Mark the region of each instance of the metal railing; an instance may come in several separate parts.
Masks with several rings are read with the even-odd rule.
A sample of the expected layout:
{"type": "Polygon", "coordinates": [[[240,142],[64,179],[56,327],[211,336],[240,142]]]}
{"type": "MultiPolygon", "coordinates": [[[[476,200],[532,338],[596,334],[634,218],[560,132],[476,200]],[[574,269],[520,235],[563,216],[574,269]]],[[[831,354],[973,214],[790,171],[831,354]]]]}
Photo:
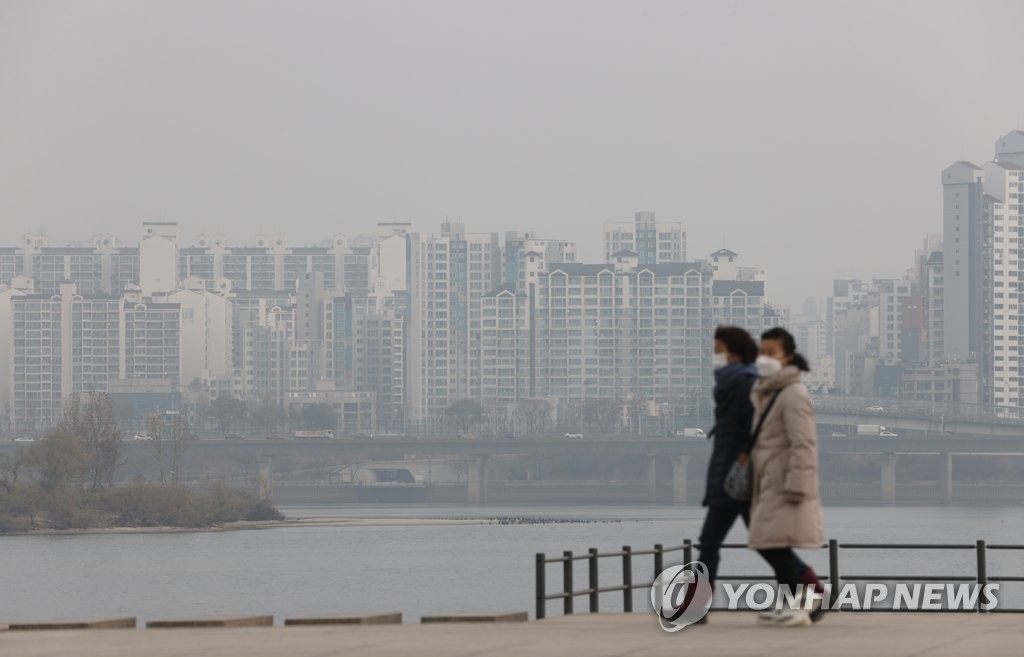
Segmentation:
{"type": "MultiPolygon", "coordinates": [[[[1006,608],[988,609],[989,602],[983,588],[990,583],[1024,582],[1024,576],[990,576],[987,571],[987,556],[989,551],[1024,551],[1024,545],[997,544],[988,546],[984,540],[978,540],[973,544],[915,544],[841,543],[833,538],[821,547],[828,549],[828,575],[818,577],[822,582],[832,582],[829,605],[834,606],[839,598],[841,582],[875,582],[892,581],[915,582],[971,582],[977,584],[980,591],[975,609],[963,611],[986,613],[1024,613],[1024,608],[1006,608]],[[976,555],[976,573],[970,576],[902,575],[840,575],[840,550],[927,550],[974,551],[976,555]]],[[[633,591],[652,588],[663,569],[665,555],[681,552],[683,564],[693,562],[693,549],[699,547],[688,539],[678,546],[665,547],[656,543],[651,550],[634,550],[629,546],[623,546],[621,551],[601,553],[595,548],[589,548],[586,554],[575,554],[571,551],[564,551],[561,557],[549,557],[544,553],[537,553],[535,558],[536,574],[536,597],[535,618],[546,618],[547,601],[562,600],[564,614],[574,614],[574,598],[586,596],[589,600],[589,614],[599,612],[600,593],[622,593],[623,611],[633,612],[633,591]],[[621,583],[602,587],[600,583],[599,564],[601,559],[621,559],[622,567],[621,583]],[[635,583],[633,557],[653,556],[652,580],[635,583]],[[548,593],[546,578],[548,564],[562,564],[562,590],[555,593],[548,593]],[[587,588],[575,590],[573,566],[577,561],[587,561],[588,579],[587,588]]],[[[765,581],[765,576],[741,575],[724,576],[719,574],[715,581],[765,581]]],[[[744,544],[723,544],[722,549],[750,549],[744,544]]]]}

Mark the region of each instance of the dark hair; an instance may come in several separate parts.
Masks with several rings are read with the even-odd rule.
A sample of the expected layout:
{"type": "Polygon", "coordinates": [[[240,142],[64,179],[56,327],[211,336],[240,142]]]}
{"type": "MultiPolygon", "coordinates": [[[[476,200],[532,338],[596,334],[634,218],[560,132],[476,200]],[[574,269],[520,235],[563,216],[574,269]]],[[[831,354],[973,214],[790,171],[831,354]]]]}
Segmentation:
{"type": "Polygon", "coordinates": [[[759,351],[758,347],[752,336],[744,329],[733,326],[720,326],[715,330],[714,339],[721,342],[731,354],[738,356],[744,364],[750,364],[755,362],[759,351]]]}
{"type": "Polygon", "coordinates": [[[802,371],[806,372],[810,372],[810,367],[805,357],[796,351],[796,346],[794,337],[786,330],[780,327],[776,327],[764,332],[761,336],[761,340],[775,340],[780,342],[784,353],[791,358],[792,364],[802,371]]]}

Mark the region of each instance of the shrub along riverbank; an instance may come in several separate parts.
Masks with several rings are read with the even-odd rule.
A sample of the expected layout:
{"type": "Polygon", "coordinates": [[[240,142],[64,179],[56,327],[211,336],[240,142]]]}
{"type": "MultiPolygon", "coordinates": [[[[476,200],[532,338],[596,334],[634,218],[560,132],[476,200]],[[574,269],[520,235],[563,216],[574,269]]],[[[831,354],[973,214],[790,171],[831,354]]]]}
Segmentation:
{"type": "Polygon", "coordinates": [[[181,484],[132,484],[99,491],[65,489],[45,491],[29,483],[9,490],[0,487],[0,533],[22,532],[37,529],[64,529],[124,527],[171,527],[190,528],[209,527],[236,521],[282,520],[284,516],[268,501],[258,499],[255,495],[214,483],[193,490],[181,484]]]}
{"type": "Polygon", "coordinates": [[[268,500],[261,500],[254,493],[230,488],[220,483],[209,483],[191,487],[178,483],[136,483],[112,486],[113,477],[95,476],[97,457],[111,460],[109,454],[96,454],[69,432],[54,432],[29,447],[21,447],[0,457],[0,533],[22,532],[37,529],[59,529],[162,526],[188,528],[208,527],[234,521],[279,520],[284,518],[268,500]]]}

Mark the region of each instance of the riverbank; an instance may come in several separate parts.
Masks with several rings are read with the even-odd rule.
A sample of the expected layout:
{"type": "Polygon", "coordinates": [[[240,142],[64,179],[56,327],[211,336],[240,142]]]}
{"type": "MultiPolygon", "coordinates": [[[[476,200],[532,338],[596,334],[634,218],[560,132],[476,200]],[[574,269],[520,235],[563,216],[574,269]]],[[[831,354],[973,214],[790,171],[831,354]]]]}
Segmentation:
{"type": "Polygon", "coordinates": [[[434,518],[384,517],[340,517],[298,518],[278,520],[237,521],[202,527],[155,526],[145,527],[105,527],[62,529],[41,528],[5,534],[11,536],[44,535],[128,534],[190,533],[295,528],[348,527],[403,527],[457,525],[516,525],[606,523],[621,523],[621,519],[603,520],[572,518],[555,518],[512,516],[498,516],[494,517],[434,518]]]}
{"type": "Polygon", "coordinates": [[[459,519],[387,518],[304,518],[294,519],[258,521],[236,521],[205,527],[187,527],[165,526],[141,527],[109,527],[58,529],[42,528],[4,534],[8,536],[13,536],[121,534],[201,533],[290,528],[349,527],[429,526],[440,525],[470,525],[499,524],[499,519],[459,519]]]}

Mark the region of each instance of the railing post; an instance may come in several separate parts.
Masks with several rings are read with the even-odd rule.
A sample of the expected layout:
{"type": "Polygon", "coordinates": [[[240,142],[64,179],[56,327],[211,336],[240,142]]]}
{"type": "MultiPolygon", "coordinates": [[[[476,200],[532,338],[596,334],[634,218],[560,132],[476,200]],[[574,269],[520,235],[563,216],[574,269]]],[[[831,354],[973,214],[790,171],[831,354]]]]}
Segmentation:
{"type": "Polygon", "coordinates": [[[535,561],[536,567],[536,582],[535,586],[536,592],[536,598],[535,619],[539,620],[545,618],[546,606],[546,589],[545,577],[546,559],[544,553],[536,553],[535,561]]]}
{"type": "Polygon", "coordinates": [[[630,546],[623,546],[622,551],[622,560],[623,602],[624,612],[632,612],[632,600],[633,596],[632,577],[632,555],[630,546]]]}
{"type": "Polygon", "coordinates": [[[685,539],[683,543],[683,559],[684,565],[692,562],[693,552],[693,547],[691,539],[685,539]]]}
{"type": "Polygon", "coordinates": [[[837,539],[829,539],[828,543],[829,559],[829,579],[830,589],[829,608],[833,607],[838,599],[840,586],[839,565],[839,545],[837,539]]]}
{"type": "Polygon", "coordinates": [[[572,551],[563,551],[563,591],[565,596],[563,599],[563,613],[570,616],[573,612],[573,555],[572,551]]]}
{"type": "Polygon", "coordinates": [[[654,544],[654,576],[652,580],[657,588],[655,592],[655,599],[661,599],[663,594],[662,588],[659,581],[659,577],[664,568],[663,564],[664,558],[664,551],[663,544],[654,544]]]}
{"type": "Polygon", "coordinates": [[[588,583],[590,591],[589,599],[590,613],[597,613],[599,610],[599,597],[598,590],[599,586],[598,569],[598,548],[590,548],[588,551],[589,555],[588,560],[589,582],[588,583]]]}
{"type": "Polygon", "coordinates": [[[986,542],[983,540],[976,540],[977,567],[977,583],[980,590],[979,594],[978,613],[988,613],[988,599],[984,592],[984,587],[988,584],[986,557],[986,542]]]}

